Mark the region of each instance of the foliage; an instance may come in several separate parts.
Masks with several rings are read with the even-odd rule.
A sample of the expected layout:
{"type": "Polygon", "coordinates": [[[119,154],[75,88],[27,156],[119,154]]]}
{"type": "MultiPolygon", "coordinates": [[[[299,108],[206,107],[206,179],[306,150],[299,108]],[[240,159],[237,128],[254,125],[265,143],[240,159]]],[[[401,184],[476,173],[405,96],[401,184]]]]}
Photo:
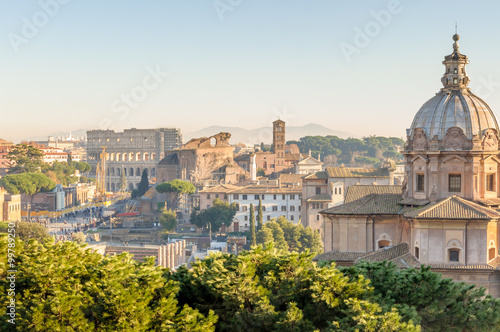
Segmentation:
{"type": "MultiPolygon", "coordinates": [[[[70,165],[66,162],[62,162],[54,161],[52,165],[48,164],[44,164],[41,171],[57,184],[67,185],[78,182],[78,177],[75,176],[76,170],[79,170],[81,175],[82,174],[90,171],[91,167],[90,165],[84,162],[77,162],[73,161],[70,165]]],[[[80,182],[84,183],[89,182],[88,178],[82,179],[84,176],[80,177],[80,182]]]]}
{"type": "Polygon", "coordinates": [[[333,159],[329,156],[336,156],[335,162],[353,166],[360,164],[367,164],[376,165],[382,162],[386,158],[390,158],[398,162],[403,162],[402,156],[398,151],[398,147],[402,147],[406,144],[402,139],[394,137],[369,136],[361,139],[362,140],[353,138],[343,139],[336,136],[306,136],[297,141],[288,141],[287,144],[297,144],[301,153],[308,153],[310,149],[315,157],[319,153],[330,161],[333,159]],[[374,159],[360,159],[356,160],[357,157],[368,157],[374,159]]]}
{"type": "Polygon", "coordinates": [[[220,317],[216,327],[218,331],[314,331],[318,330],[339,331],[419,331],[419,328],[410,323],[401,322],[399,314],[395,310],[385,311],[376,303],[370,301],[371,288],[368,281],[362,277],[352,280],[333,267],[319,267],[312,263],[312,253],[286,253],[273,249],[271,245],[265,249],[259,246],[251,251],[241,253],[237,256],[226,254],[214,254],[201,261],[194,262],[192,270],[181,266],[172,276],[181,286],[178,298],[180,303],[190,305],[206,314],[212,310],[220,317]]]}
{"type": "Polygon", "coordinates": [[[125,173],[123,167],[122,168],[120,174],[120,178],[119,187],[120,191],[125,192],[127,189],[127,179],[125,175],[125,173]]]}
{"type": "MultiPolygon", "coordinates": [[[[176,296],[179,291],[179,283],[169,278],[168,270],[155,266],[154,259],[147,259],[144,263],[135,262],[129,254],[106,256],[84,249],[77,243],[70,241],[57,243],[47,242],[43,244],[33,241],[26,243],[16,241],[16,267],[18,271],[16,281],[16,328],[20,331],[181,331],[212,331],[217,318],[209,310],[205,316],[187,305],[179,305],[176,296]]],[[[0,241],[0,301],[6,304],[9,285],[7,278],[7,240],[4,236],[0,241]]],[[[0,330],[5,331],[9,330],[13,325],[7,322],[8,316],[4,314],[0,318],[0,330]]]]}
{"type": "Polygon", "coordinates": [[[216,232],[220,229],[222,225],[230,226],[233,221],[235,215],[237,210],[236,203],[230,204],[219,199],[215,199],[213,202],[213,206],[201,212],[194,210],[191,216],[190,223],[200,228],[206,228],[209,222],[211,225],[211,229],[216,232]]]}
{"type": "Polygon", "coordinates": [[[14,174],[5,176],[0,179],[0,186],[4,188],[11,194],[22,194],[33,195],[39,192],[45,192],[54,189],[55,183],[49,178],[45,175],[40,173],[22,173],[18,174],[14,174]]]}
{"type": "Polygon", "coordinates": [[[266,145],[262,142],[261,141],[260,147],[261,151],[265,152],[269,152],[271,151],[271,147],[268,145],[266,145]]]}
{"type": "Polygon", "coordinates": [[[257,245],[256,244],[256,228],[255,221],[254,208],[253,204],[250,204],[250,210],[249,214],[250,214],[249,218],[250,228],[250,244],[253,246],[257,245]]]}
{"type": "Polygon", "coordinates": [[[73,234],[73,240],[78,243],[81,244],[85,243],[86,238],[84,233],[82,232],[77,232],[73,234]]]}
{"type": "Polygon", "coordinates": [[[381,163],[379,159],[372,157],[363,156],[359,156],[354,159],[356,163],[361,164],[373,165],[378,167],[380,164],[381,163]]]}
{"type": "Polygon", "coordinates": [[[263,214],[262,201],[261,197],[259,197],[259,201],[257,217],[257,231],[259,231],[263,226],[263,214]]]}
{"type": "Polygon", "coordinates": [[[169,233],[175,230],[177,226],[177,217],[175,212],[171,210],[163,210],[159,218],[159,221],[162,227],[165,232],[169,233]]]}
{"type": "Polygon", "coordinates": [[[141,180],[137,189],[136,196],[137,197],[141,197],[149,190],[149,186],[148,173],[147,168],[145,168],[142,173],[141,178],[141,180]]]}
{"type": "Polygon", "coordinates": [[[362,275],[371,280],[371,284],[374,288],[373,298],[386,310],[390,308],[396,308],[402,317],[402,321],[412,321],[421,325],[424,331],[498,331],[500,320],[500,300],[485,296],[484,289],[478,289],[472,285],[441,278],[440,274],[431,271],[429,266],[423,266],[419,269],[399,269],[393,262],[361,262],[357,265],[340,269],[353,280],[362,275]]]}
{"type": "MultiPolygon", "coordinates": [[[[42,242],[46,239],[50,238],[47,228],[38,223],[34,223],[19,221],[15,222],[15,233],[18,238],[24,241],[27,241],[33,239],[42,242]]],[[[8,233],[8,222],[0,222],[0,233],[8,233]]]]}
{"type": "Polygon", "coordinates": [[[266,175],[266,173],[264,169],[259,167],[260,168],[257,168],[256,172],[256,176],[261,177],[265,177],[266,175]]]}
{"type": "Polygon", "coordinates": [[[173,210],[177,207],[177,203],[179,199],[181,194],[186,194],[190,195],[195,193],[196,189],[194,185],[188,181],[184,181],[176,179],[177,180],[172,180],[168,182],[160,183],[156,188],[157,193],[166,193],[170,194],[171,198],[171,206],[173,210]]]}
{"type": "Polygon", "coordinates": [[[28,144],[23,143],[15,145],[7,154],[6,158],[10,160],[11,166],[9,169],[9,173],[14,174],[29,172],[39,172],[43,164],[43,155],[42,151],[33,146],[28,144]]]}
{"type": "Polygon", "coordinates": [[[274,242],[277,248],[285,250],[301,252],[307,250],[318,253],[322,252],[323,245],[319,233],[314,231],[309,227],[304,228],[301,224],[294,224],[286,219],[284,216],[280,216],[280,217],[264,224],[261,230],[257,234],[257,244],[267,244],[270,242],[274,242]]]}

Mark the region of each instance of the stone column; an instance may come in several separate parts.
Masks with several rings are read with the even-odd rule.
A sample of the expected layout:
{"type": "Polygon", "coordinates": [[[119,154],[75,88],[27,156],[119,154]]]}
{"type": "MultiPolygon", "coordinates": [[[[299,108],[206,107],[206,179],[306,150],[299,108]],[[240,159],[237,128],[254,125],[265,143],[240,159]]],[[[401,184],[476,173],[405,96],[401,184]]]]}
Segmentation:
{"type": "Polygon", "coordinates": [[[170,268],[170,259],[169,250],[169,246],[168,244],[163,246],[164,248],[163,252],[164,256],[164,267],[166,268],[170,268]]]}
{"type": "Polygon", "coordinates": [[[157,265],[159,266],[163,266],[163,249],[161,248],[164,248],[160,245],[158,249],[157,261],[157,265]]]}
{"type": "Polygon", "coordinates": [[[175,250],[174,245],[172,242],[170,245],[169,243],[169,248],[170,264],[170,268],[173,269],[175,268],[175,250]]]}

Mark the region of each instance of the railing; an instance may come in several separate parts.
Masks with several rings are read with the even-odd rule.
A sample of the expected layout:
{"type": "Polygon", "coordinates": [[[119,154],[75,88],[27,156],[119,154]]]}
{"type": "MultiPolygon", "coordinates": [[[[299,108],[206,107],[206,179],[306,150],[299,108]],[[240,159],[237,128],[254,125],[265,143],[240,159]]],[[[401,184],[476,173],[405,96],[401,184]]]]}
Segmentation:
{"type": "MultiPolygon", "coordinates": [[[[103,206],[107,207],[122,199],[121,198],[117,198],[112,200],[103,202],[92,203],[78,206],[59,211],[46,211],[48,210],[40,211],[30,211],[30,217],[41,217],[58,218],[65,214],[74,212],[86,209],[92,207],[96,207],[103,206]]],[[[28,217],[28,211],[21,211],[21,217],[28,217]]]]}

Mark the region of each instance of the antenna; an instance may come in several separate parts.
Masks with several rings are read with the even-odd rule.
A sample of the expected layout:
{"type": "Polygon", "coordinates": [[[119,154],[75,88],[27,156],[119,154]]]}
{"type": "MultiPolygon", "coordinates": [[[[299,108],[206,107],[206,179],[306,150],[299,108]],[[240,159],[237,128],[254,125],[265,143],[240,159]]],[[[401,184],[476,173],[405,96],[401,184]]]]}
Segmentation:
{"type": "Polygon", "coordinates": [[[455,24],[455,34],[457,34],[457,21],[455,24]]]}

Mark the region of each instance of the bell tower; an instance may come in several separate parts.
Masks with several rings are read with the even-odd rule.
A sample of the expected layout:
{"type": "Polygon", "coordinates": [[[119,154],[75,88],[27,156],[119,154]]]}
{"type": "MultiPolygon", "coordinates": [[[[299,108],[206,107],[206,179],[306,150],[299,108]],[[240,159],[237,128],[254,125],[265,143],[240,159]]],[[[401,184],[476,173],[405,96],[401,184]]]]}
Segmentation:
{"type": "Polygon", "coordinates": [[[273,146],[275,158],[274,168],[275,172],[279,172],[285,168],[285,145],[286,141],[285,136],[285,122],[279,119],[273,122],[273,146]]]}

